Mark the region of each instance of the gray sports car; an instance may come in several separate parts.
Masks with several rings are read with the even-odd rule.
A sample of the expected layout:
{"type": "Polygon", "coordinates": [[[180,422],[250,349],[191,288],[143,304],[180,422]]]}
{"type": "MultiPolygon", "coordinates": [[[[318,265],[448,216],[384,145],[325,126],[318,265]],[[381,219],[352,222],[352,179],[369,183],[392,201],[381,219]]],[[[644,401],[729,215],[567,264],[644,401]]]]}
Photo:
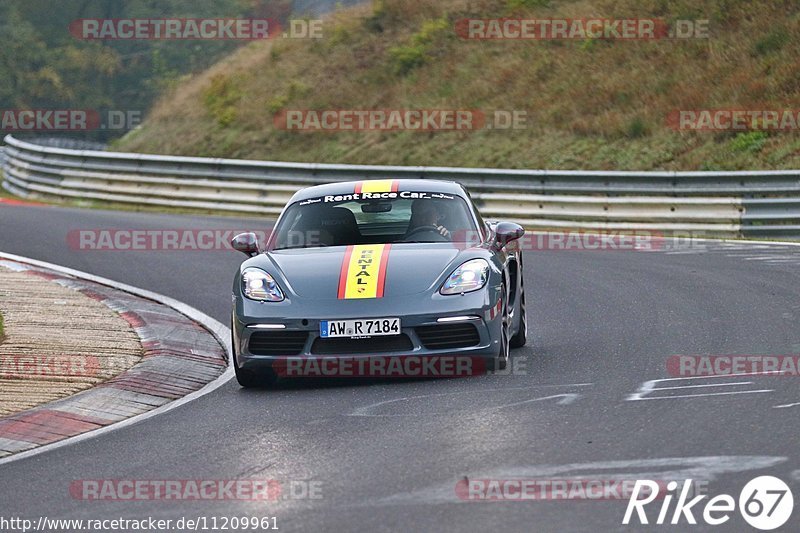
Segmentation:
{"type": "Polygon", "coordinates": [[[424,377],[466,375],[506,368],[510,348],[525,345],[527,328],[521,251],[511,244],[525,233],[523,227],[511,222],[484,222],[463,186],[454,182],[427,180],[373,180],[318,185],[298,191],[284,208],[267,243],[259,243],[253,233],[238,234],[232,241],[233,247],[251,257],[242,263],[234,278],[232,322],[233,363],[239,383],[244,387],[265,386],[282,377],[323,376],[424,377]]]}

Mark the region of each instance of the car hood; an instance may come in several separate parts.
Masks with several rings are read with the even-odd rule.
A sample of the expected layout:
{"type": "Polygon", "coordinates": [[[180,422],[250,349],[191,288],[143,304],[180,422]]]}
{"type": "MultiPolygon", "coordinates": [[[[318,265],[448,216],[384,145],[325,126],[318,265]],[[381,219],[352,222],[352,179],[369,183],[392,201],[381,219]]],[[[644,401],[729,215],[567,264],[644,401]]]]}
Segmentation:
{"type": "MultiPolygon", "coordinates": [[[[276,250],[260,256],[272,264],[261,267],[283,279],[289,291],[301,297],[320,299],[338,299],[343,268],[346,276],[348,262],[344,260],[348,254],[358,253],[361,247],[334,247],[282,250],[276,250]]],[[[448,275],[459,263],[455,260],[463,252],[451,243],[404,243],[391,245],[381,260],[386,265],[382,281],[383,298],[426,292],[444,276],[448,275]]]]}

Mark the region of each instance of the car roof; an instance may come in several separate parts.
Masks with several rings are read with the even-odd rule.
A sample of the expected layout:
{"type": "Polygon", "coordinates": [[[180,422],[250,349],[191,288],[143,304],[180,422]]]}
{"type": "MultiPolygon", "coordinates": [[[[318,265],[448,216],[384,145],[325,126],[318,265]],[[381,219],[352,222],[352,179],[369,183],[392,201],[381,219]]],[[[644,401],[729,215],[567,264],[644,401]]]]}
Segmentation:
{"type": "Polygon", "coordinates": [[[461,185],[457,182],[431,179],[389,179],[385,180],[365,180],[330,183],[308,187],[296,192],[289,203],[330,195],[343,195],[352,194],[362,189],[377,192],[403,191],[441,193],[459,196],[463,198],[468,198],[461,185]]]}

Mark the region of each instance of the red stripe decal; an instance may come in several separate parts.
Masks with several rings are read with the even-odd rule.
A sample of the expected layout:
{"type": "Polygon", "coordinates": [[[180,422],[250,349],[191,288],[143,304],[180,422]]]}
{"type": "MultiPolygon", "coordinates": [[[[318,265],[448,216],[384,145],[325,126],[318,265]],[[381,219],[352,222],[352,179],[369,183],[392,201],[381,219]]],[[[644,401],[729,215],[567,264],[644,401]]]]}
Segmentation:
{"type": "Polygon", "coordinates": [[[363,182],[357,182],[355,186],[355,193],[360,193],[362,192],[363,182]]]}
{"type": "Polygon", "coordinates": [[[399,180],[393,180],[391,190],[391,192],[398,192],[399,188],[399,180]]]}
{"type": "Polygon", "coordinates": [[[385,283],[387,267],[390,249],[391,249],[391,244],[386,244],[383,250],[381,260],[377,284],[377,298],[382,298],[384,294],[385,283]]]}
{"type": "Polygon", "coordinates": [[[347,247],[345,252],[341,267],[340,274],[338,289],[338,299],[345,299],[345,294],[347,282],[347,276],[349,268],[350,261],[354,248],[353,244],[347,247]]]}

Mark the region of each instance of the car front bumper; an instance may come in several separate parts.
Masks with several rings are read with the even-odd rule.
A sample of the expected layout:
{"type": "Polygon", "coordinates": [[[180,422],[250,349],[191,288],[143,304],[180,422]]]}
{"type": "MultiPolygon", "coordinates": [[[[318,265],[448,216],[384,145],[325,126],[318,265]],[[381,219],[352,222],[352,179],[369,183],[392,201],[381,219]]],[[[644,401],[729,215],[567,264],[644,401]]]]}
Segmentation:
{"type": "MultiPolygon", "coordinates": [[[[463,361],[468,361],[472,373],[482,372],[499,353],[502,323],[500,308],[500,288],[488,287],[480,291],[459,296],[425,295],[410,295],[402,298],[341,301],[323,301],[301,304],[287,301],[276,304],[256,302],[235,296],[232,329],[236,363],[241,369],[254,370],[269,368],[284,370],[299,360],[310,369],[309,360],[322,359],[331,369],[330,360],[348,361],[357,367],[353,372],[369,372],[385,367],[386,358],[407,360],[410,364],[417,360],[428,361],[437,357],[447,366],[449,357],[464,372],[463,361]],[[320,337],[320,321],[332,320],[384,318],[399,317],[401,321],[401,335],[405,336],[404,345],[399,347],[385,337],[364,338],[354,342],[340,341],[333,354],[330,349],[331,342],[320,337]],[[444,338],[454,329],[463,329],[467,325],[473,326],[477,334],[474,343],[468,346],[436,346],[431,343],[430,332],[444,331],[444,338]],[[282,342],[275,343],[276,350],[253,349],[263,339],[287,337],[293,337],[291,350],[281,353],[282,342]],[[352,361],[368,361],[359,364],[352,361]]],[[[350,375],[350,367],[341,362],[335,368],[344,375],[350,375]]]]}

